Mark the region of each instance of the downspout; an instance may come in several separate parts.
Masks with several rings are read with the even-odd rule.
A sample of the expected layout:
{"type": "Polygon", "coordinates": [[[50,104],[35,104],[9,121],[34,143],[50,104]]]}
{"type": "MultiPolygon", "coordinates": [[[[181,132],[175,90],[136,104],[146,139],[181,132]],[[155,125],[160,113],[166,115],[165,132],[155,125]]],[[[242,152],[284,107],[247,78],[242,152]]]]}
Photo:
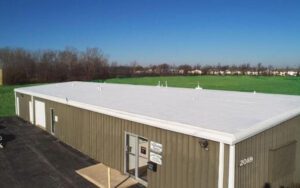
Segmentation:
{"type": "Polygon", "coordinates": [[[20,115],[16,112],[18,111],[17,107],[17,103],[16,99],[17,101],[16,95],[16,91],[14,91],[14,95],[15,107],[15,114],[18,115],[20,115]]]}
{"type": "Polygon", "coordinates": [[[33,101],[33,95],[31,95],[31,102],[32,116],[32,122],[30,123],[35,124],[35,114],[34,116],[35,113],[33,101]]]}
{"type": "Polygon", "coordinates": [[[229,158],[229,169],[228,184],[228,188],[234,188],[235,186],[235,145],[230,145],[229,158]]]}
{"type": "Polygon", "coordinates": [[[223,188],[224,178],[224,143],[220,142],[219,147],[219,166],[218,181],[218,188],[223,188]]]}

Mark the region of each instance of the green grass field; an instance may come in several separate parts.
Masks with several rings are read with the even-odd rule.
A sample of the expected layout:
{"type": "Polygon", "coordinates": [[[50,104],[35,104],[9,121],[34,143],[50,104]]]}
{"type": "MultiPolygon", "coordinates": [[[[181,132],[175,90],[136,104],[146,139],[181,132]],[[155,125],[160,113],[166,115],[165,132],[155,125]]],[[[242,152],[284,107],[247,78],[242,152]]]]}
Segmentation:
{"type": "Polygon", "coordinates": [[[14,94],[14,88],[22,87],[26,86],[30,86],[28,85],[14,85],[10,86],[0,86],[0,117],[10,116],[15,115],[15,111],[14,94]]]}
{"type": "Polygon", "coordinates": [[[107,83],[115,83],[143,85],[157,85],[159,80],[164,85],[166,80],[169,87],[174,87],[195,88],[199,83],[201,88],[207,89],[226,90],[239,91],[252,92],[254,91],[264,93],[288,94],[291,95],[300,95],[300,77],[272,77],[260,76],[256,77],[252,76],[171,76],[169,77],[153,77],[131,78],[118,78],[106,80],[107,83]]]}
{"type": "MultiPolygon", "coordinates": [[[[207,89],[229,90],[238,91],[252,92],[254,91],[264,93],[288,94],[291,95],[300,95],[300,77],[266,77],[260,76],[256,77],[242,76],[172,76],[168,77],[152,77],[130,78],[121,78],[109,79],[104,82],[111,83],[131,84],[140,85],[157,85],[159,80],[163,85],[167,81],[169,87],[174,87],[195,88],[199,83],[202,88],[207,89]]],[[[6,116],[10,116],[14,115],[15,110],[14,103],[14,98],[13,89],[19,87],[23,87],[18,85],[19,86],[0,86],[0,117],[6,116]]]]}
{"type": "Polygon", "coordinates": [[[0,117],[3,116],[9,116],[13,115],[15,110],[14,101],[14,96],[13,89],[19,86],[0,86],[0,117]]]}

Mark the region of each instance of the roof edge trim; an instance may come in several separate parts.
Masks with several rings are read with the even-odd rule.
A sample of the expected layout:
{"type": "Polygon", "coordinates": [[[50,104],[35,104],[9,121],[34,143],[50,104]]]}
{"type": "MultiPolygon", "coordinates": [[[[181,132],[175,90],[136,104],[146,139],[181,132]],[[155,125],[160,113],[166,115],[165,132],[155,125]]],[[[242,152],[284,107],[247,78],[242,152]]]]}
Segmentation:
{"type": "Polygon", "coordinates": [[[243,131],[237,134],[235,134],[235,139],[233,142],[233,144],[235,144],[244,140],[260,133],[264,131],[291,119],[296,117],[300,115],[300,108],[299,108],[292,110],[280,115],[262,122],[256,124],[250,128],[243,131]]]}
{"type": "Polygon", "coordinates": [[[139,123],[145,124],[150,126],[167,130],[185,134],[197,137],[214,141],[221,142],[227,144],[232,144],[235,139],[233,135],[228,133],[221,132],[209,129],[206,129],[186,124],[163,120],[141,115],[111,109],[82,103],[70,100],[67,101],[64,99],[47,95],[27,91],[17,88],[13,91],[25,94],[30,95],[44,99],[64,104],[92,111],[111,116],[139,123]]]}

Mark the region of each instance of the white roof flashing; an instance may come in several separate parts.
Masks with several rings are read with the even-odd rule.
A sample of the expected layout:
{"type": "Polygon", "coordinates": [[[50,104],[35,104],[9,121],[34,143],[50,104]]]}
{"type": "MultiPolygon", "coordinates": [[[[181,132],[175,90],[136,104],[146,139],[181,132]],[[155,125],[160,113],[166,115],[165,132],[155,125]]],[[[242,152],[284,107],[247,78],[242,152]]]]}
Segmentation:
{"type": "Polygon", "coordinates": [[[18,92],[42,98],[101,113],[145,124],[152,126],[185,134],[229,144],[234,144],[296,116],[300,115],[300,97],[284,95],[252,93],[208,90],[201,90],[178,88],[147,86],[140,86],[117,84],[82,82],[64,82],[66,83],[51,84],[14,89],[18,92]]]}

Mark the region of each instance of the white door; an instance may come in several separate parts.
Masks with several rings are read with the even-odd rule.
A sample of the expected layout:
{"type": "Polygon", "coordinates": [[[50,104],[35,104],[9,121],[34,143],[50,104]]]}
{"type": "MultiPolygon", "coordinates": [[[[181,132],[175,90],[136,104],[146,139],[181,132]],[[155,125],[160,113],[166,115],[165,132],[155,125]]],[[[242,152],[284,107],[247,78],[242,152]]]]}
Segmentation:
{"type": "Polygon", "coordinates": [[[126,134],[126,172],[134,176],[136,175],[137,159],[136,160],[137,152],[137,136],[132,135],[128,134],[126,134]]]}
{"type": "Polygon", "coordinates": [[[33,123],[33,106],[32,101],[29,101],[29,114],[30,122],[33,123]]]}
{"type": "Polygon", "coordinates": [[[148,156],[149,156],[148,151],[148,140],[144,138],[129,133],[125,133],[126,138],[125,153],[126,154],[125,161],[125,168],[126,172],[136,179],[141,183],[147,186],[147,176],[148,156]]]}
{"type": "Polygon", "coordinates": [[[18,115],[20,115],[19,112],[19,97],[16,97],[16,115],[20,116],[18,115]]]}
{"type": "Polygon", "coordinates": [[[35,124],[44,128],[46,128],[46,124],[45,111],[45,103],[40,101],[35,100],[35,124]]]}

